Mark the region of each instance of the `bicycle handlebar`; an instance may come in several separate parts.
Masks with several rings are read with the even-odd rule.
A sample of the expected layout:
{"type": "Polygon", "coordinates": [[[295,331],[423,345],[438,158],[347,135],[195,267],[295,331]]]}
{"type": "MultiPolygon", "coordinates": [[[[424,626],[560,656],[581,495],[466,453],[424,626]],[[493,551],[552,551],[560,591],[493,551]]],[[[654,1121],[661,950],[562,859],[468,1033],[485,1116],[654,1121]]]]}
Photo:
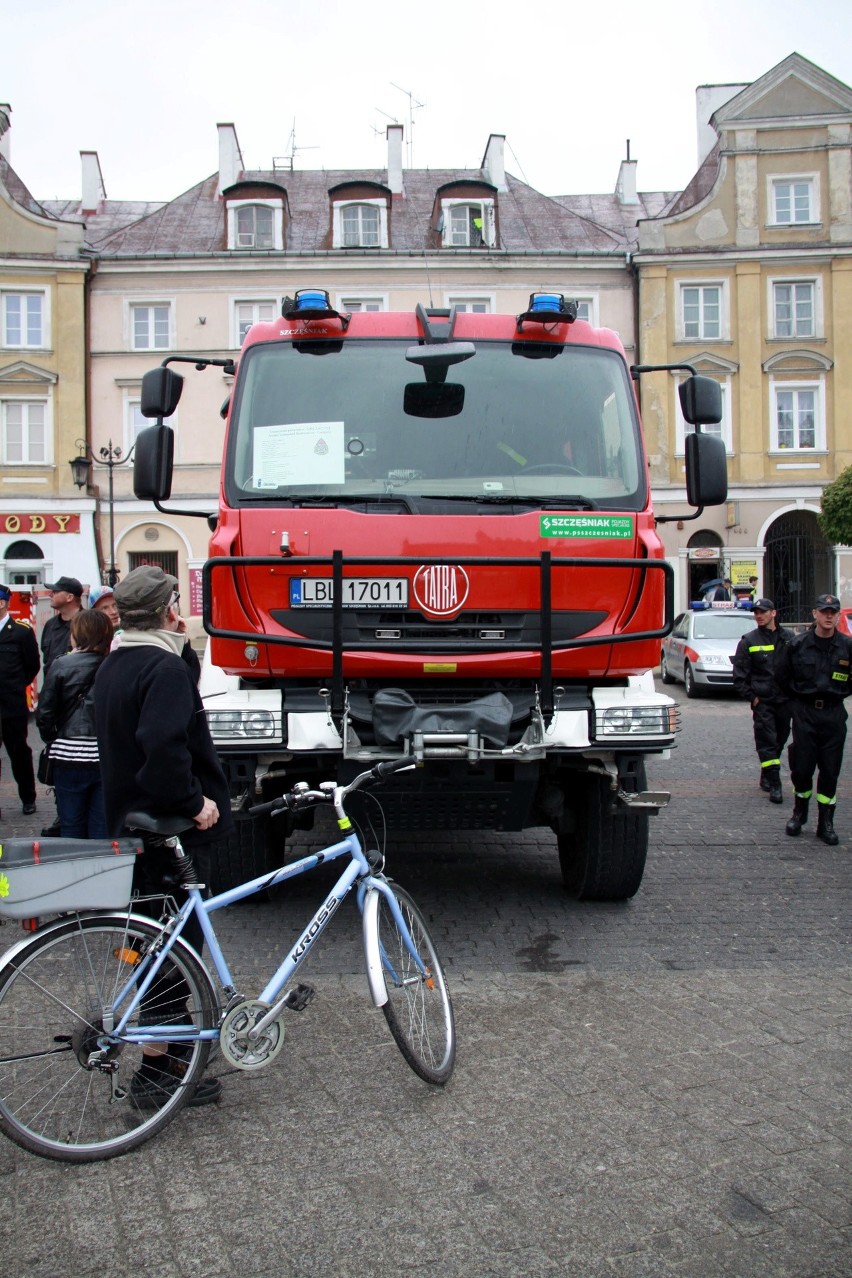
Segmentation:
{"type": "Polygon", "coordinates": [[[251,815],[260,815],[268,813],[274,816],[287,811],[293,811],[324,802],[334,802],[337,795],[342,799],[352,792],[365,786],[382,782],[395,773],[413,768],[419,765],[412,757],[405,757],[400,759],[384,761],[358,775],[347,786],[329,785],[328,789],[299,791],[293,790],[270,801],[250,807],[248,810],[251,815]]]}

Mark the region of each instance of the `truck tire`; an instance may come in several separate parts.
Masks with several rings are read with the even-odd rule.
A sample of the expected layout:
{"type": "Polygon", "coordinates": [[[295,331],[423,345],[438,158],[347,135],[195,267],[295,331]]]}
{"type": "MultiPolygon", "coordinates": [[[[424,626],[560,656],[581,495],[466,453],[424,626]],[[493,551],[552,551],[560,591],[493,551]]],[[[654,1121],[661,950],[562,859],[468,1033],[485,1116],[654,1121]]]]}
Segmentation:
{"type": "MultiPolygon", "coordinates": [[[[647,812],[613,807],[613,794],[605,777],[587,774],[567,797],[574,815],[574,831],[557,833],[560,864],[565,888],[572,896],[585,901],[621,901],[633,897],[641,884],[647,855],[649,832],[647,812]]],[[[634,774],[621,779],[624,790],[642,790],[646,788],[644,764],[640,763],[634,774]]]]}
{"type": "Polygon", "coordinates": [[[284,862],[284,846],[276,849],[271,837],[271,821],[267,818],[258,819],[235,813],[233,831],[213,846],[211,859],[210,888],[213,894],[227,890],[265,873],[284,862]]]}

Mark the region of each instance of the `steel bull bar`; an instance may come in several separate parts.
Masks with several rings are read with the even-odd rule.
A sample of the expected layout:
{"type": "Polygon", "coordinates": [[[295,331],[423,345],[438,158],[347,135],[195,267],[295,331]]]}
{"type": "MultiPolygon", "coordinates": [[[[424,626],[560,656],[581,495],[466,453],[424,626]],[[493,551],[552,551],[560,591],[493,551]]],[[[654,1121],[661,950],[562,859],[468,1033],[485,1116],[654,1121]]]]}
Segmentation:
{"type": "MultiPolygon", "coordinates": [[[[390,644],[374,639],[343,644],[343,592],[344,568],[365,567],[391,569],[399,567],[443,566],[519,568],[539,567],[539,608],[540,642],[524,641],[523,651],[539,652],[541,662],[539,697],[542,714],[547,719],[553,714],[552,635],[552,575],[554,570],[627,569],[639,572],[630,617],[635,615],[648,572],[662,572],[664,580],[664,622],[656,629],[592,636],[584,634],[559,645],[559,651],[665,638],[674,626],[674,572],[668,561],[645,558],[623,558],[553,557],[550,551],[527,557],[479,556],[346,556],[338,549],[329,556],[299,556],[297,561],[282,561],[281,556],[217,556],[205,562],[202,570],[203,626],[210,637],[332,652],[331,707],[333,714],[342,715],[344,707],[343,661],[346,655],[360,651],[398,653],[423,651],[423,640],[395,640],[390,644]],[[217,626],[213,620],[214,576],[227,571],[233,575],[247,568],[269,568],[286,577],[305,568],[330,568],[332,580],[332,635],[329,640],[261,634],[255,630],[236,630],[217,626]]],[[[453,638],[445,641],[437,637],[429,646],[431,651],[461,655],[478,652],[518,651],[514,638],[481,640],[453,638]]],[[[242,594],[235,579],[232,586],[238,600],[242,594]]]]}

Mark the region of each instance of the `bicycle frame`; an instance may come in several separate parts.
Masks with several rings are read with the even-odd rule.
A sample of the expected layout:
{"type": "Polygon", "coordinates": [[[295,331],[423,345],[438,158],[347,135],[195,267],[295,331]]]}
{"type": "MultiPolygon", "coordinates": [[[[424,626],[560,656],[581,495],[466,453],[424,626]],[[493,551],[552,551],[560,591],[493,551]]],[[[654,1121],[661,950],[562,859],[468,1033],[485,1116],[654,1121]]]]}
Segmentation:
{"type": "Polygon", "coordinates": [[[200,1030],[190,1025],[127,1027],[129,1022],[193,913],[198,919],[220,984],[229,995],[236,993],[231,973],[209,915],[258,892],[317,868],[320,864],[348,855],[351,860],[303,930],[278,968],[259,995],[258,1001],[272,1005],[264,1016],[253,1028],[249,1037],[255,1037],[280,1015],[286,1001],[279,996],[307,957],[339,907],[357,883],[357,902],[363,917],[369,988],[374,1004],[380,1008],[388,999],[382,972],[382,955],[376,922],[378,894],[385,897],[410,954],[424,978],[429,974],[414,944],[393,890],[384,878],[374,875],[354,831],[337,843],[305,857],[270,874],[266,874],[205,900],[198,888],[188,888],[188,898],[175,917],[164,926],[164,942],[142,979],[134,974],[114,999],[113,1009],[123,1008],[125,998],[130,1000],[113,1030],[103,1017],[107,1040],[118,1038],[131,1043],[217,1041],[219,1029],[200,1030]],[[365,910],[365,901],[376,903],[365,910]]]}

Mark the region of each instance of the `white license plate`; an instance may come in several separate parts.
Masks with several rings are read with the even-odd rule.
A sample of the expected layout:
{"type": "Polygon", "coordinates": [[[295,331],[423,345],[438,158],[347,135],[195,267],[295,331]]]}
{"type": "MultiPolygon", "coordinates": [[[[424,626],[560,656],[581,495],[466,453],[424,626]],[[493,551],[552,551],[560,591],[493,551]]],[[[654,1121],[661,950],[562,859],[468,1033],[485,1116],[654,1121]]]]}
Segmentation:
{"type": "MultiPolygon", "coordinates": [[[[408,606],[408,580],[404,578],[371,577],[367,578],[345,578],[342,583],[342,607],[347,608],[371,608],[402,609],[408,606]]],[[[289,585],[290,608],[330,608],[333,603],[333,580],[329,578],[291,578],[289,585]]]]}

